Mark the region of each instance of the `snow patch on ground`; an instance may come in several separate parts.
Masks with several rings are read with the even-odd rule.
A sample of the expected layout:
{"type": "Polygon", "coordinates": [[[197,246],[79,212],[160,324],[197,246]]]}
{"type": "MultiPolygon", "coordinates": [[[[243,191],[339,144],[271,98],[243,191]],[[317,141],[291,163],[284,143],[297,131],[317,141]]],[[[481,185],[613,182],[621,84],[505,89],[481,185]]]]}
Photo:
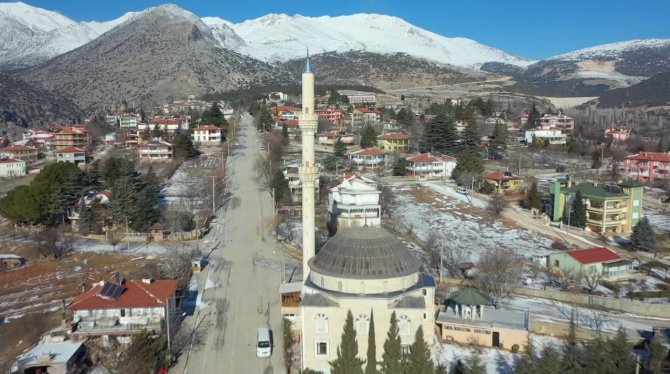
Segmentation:
{"type": "Polygon", "coordinates": [[[475,347],[467,347],[455,344],[436,342],[432,349],[432,358],[435,365],[442,364],[448,367],[451,373],[459,360],[463,362],[472,354],[478,354],[485,365],[487,373],[496,374],[510,374],[514,372],[514,367],[519,357],[519,354],[514,354],[508,351],[493,348],[475,347]]]}

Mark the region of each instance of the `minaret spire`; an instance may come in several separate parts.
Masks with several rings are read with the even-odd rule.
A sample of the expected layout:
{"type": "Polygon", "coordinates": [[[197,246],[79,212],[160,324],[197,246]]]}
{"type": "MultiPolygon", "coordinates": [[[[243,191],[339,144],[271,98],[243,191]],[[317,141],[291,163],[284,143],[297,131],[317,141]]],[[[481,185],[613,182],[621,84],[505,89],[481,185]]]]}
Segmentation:
{"type": "Polygon", "coordinates": [[[318,117],[315,111],[314,82],[314,76],[309,61],[309,52],[307,48],[307,54],[305,66],[305,70],[302,75],[302,112],[299,117],[299,126],[302,133],[302,163],[299,169],[300,180],[302,189],[302,210],[303,232],[303,281],[308,279],[309,268],[308,264],[309,260],[315,256],[315,184],[319,175],[319,168],[315,165],[314,146],[317,127],[318,117]]]}

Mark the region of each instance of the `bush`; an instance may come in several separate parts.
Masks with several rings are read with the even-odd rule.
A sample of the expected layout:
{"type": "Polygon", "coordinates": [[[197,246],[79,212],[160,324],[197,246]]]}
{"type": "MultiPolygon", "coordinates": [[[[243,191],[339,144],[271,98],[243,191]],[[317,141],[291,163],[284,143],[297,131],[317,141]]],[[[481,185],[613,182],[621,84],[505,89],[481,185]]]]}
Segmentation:
{"type": "Polygon", "coordinates": [[[479,192],[485,194],[490,194],[494,192],[495,190],[495,185],[491,183],[487,182],[486,182],[480,187],[479,192]]]}
{"type": "Polygon", "coordinates": [[[602,286],[612,291],[616,294],[618,295],[619,291],[620,291],[621,287],[619,284],[615,283],[605,280],[601,280],[601,282],[600,282],[602,286]]]}
{"type": "Polygon", "coordinates": [[[518,344],[514,344],[513,346],[512,344],[511,351],[513,353],[518,353],[520,349],[520,348],[518,344]]]}

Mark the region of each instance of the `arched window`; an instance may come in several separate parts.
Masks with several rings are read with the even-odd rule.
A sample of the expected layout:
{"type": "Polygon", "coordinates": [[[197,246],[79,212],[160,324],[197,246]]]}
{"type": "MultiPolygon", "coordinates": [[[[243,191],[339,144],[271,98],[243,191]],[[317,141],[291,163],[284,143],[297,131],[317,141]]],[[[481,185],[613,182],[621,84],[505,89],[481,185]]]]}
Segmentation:
{"type": "Polygon", "coordinates": [[[402,336],[410,336],[411,334],[411,321],[409,317],[405,315],[401,315],[398,319],[398,323],[399,333],[402,336]]]}
{"type": "Polygon", "coordinates": [[[315,332],[318,334],[327,334],[329,329],[328,322],[328,318],[325,314],[321,313],[320,313],[315,316],[315,332]]]}
{"type": "Polygon", "coordinates": [[[358,335],[367,335],[368,333],[370,321],[370,317],[364,314],[359,314],[355,321],[355,328],[357,332],[358,335]]]}

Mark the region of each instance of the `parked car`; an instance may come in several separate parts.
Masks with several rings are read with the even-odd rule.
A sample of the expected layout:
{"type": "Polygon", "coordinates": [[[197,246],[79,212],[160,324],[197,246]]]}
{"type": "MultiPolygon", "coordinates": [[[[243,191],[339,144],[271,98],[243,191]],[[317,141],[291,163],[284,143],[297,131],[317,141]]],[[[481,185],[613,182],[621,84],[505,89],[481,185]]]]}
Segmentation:
{"type": "Polygon", "coordinates": [[[461,186],[457,186],[456,191],[458,193],[462,194],[467,195],[467,189],[465,187],[461,186]]]}

